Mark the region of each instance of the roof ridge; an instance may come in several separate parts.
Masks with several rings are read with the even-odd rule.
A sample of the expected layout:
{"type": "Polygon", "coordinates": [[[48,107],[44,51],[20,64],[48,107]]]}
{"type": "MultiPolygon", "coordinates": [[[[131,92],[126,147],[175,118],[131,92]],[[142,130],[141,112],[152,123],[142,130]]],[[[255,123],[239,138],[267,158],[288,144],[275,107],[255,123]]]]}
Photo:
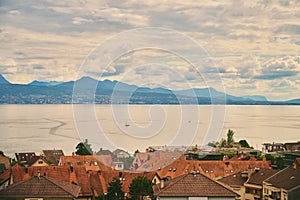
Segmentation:
{"type": "Polygon", "coordinates": [[[290,166],[289,166],[281,170],[279,170],[279,171],[275,173],[271,176],[263,181],[263,182],[267,182],[267,181],[275,176],[280,173],[290,168],[290,166]]]}
{"type": "MultiPolygon", "coordinates": [[[[68,184],[73,184],[68,182],[67,182],[54,179],[49,177],[43,176],[42,177],[54,184],[58,187],[60,188],[69,194],[73,196],[73,195],[72,193],[68,191],[60,185],[59,182],[64,182],[68,184]],[[58,183],[56,183],[57,181],[58,183]]],[[[76,195],[78,196],[80,192],[81,188],[82,187],[78,186],[78,185],[76,186],[80,187],[80,191],[79,189],[76,195]]]]}
{"type": "Polygon", "coordinates": [[[165,187],[161,189],[158,193],[158,194],[162,192],[167,189],[168,189],[176,183],[183,179],[184,178],[190,174],[184,174],[180,176],[175,178],[175,180],[173,179],[174,182],[171,183],[165,187]]]}
{"type": "Polygon", "coordinates": [[[217,184],[218,184],[224,188],[238,195],[240,195],[238,193],[233,190],[228,186],[226,186],[226,185],[215,180],[206,176],[205,175],[200,173],[202,176],[211,181],[216,183],[217,184]]]}

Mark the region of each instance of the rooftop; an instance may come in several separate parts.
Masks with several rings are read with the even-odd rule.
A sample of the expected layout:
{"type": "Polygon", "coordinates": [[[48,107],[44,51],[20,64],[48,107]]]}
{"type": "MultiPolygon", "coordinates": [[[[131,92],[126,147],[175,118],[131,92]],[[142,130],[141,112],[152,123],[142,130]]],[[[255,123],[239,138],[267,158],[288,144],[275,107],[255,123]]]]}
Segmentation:
{"type": "Polygon", "coordinates": [[[172,197],[177,196],[177,197],[181,196],[188,197],[186,196],[201,197],[232,197],[239,196],[235,192],[221,184],[201,174],[195,173],[196,174],[188,173],[171,180],[165,182],[165,185],[161,188],[160,184],[153,186],[154,192],[155,190],[155,195],[160,196],[165,196],[172,197]]]}
{"type": "Polygon", "coordinates": [[[249,180],[246,182],[249,184],[262,185],[263,181],[270,177],[279,171],[280,170],[270,169],[257,169],[253,171],[251,175],[249,180]]]}
{"type": "Polygon", "coordinates": [[[266,184],[270,184],[278,188],[282,188],[288,190],[290,190],[300,185],[300,169],[295,169],[291,167],[288,167],[276,173],[272,176],[270,177],[266,180],[265,181],[266,184]]]}
{"type": "Polygon", "coordinates": [[[78,197],[80,189],[80,187],[67,182],[57,180],[47,177],[43,177],[45,176],[39,177],[35,176],[15,184],[11,185],[7,188],[3,190],[0,191],[0,197],[50,197],[71,198],[78,197]]]}

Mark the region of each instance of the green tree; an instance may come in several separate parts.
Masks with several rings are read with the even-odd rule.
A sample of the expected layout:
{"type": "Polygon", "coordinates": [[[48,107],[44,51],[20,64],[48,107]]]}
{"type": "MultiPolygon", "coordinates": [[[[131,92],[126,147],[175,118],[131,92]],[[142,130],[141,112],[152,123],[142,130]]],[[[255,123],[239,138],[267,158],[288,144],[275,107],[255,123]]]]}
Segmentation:
{"type": "Polygon", "coordinates": [[[281,156],[277,156],[279,157],[276,157],[275,162],[277,166],[277,169],[284,169],[285,165],[284,167],[284,161],[282,157],[281,156]]]}
{"type": "Polygon", "coordinates": [[[76,147],[76,155],[92,155],[93,153],[91,146],[91,144],[89,144],[87,139],[86,138],[84,142],[80,142],[76,147]]]}
{"type": "Polygon", "coordinates": [[[212,147],[216,147],[216,142],[212,141],[213,142],[209,142],[208,145],[208,146],[212,147]]]}
{"type": "Polygon", "coordinates": [[[151,181],[144,177],[140,176],[139,176],[132,180],[132,182],[129,187],[129,193],[131,197],[131,200],[141,200],[145,197],[148,196],[152,199],[154,199],[152,185],[151,181]]]}
{"type": "Polygon", "coordinates": [[[226,145],[226,140],[223,138],[222,137],[219,143],[220,148],[221,147],[225,147],[226,145]]]}
{"type": "Polygon", "coordinates": [[[107,196],[107,199],[112,200],[123,200],[124,198],[124,192],[122,190],[122,184],[120,180],[121,179],[119,179],[115,177],[114,177],[112,181],[109,184],[107,196]]]}
{"type": "Polygon", "coordinates": [[[249,148],[250,148],[250,146],[246,140],[240,140],[239,143],[242,147],[249,148]]]}
{"type": "Polygon", "coordinates": [[[229,143],[234,142],[233,135],[234,135],[234,131],[230,129],[229,129],[227,133],[227,144],[231,144],[229,143]]]}

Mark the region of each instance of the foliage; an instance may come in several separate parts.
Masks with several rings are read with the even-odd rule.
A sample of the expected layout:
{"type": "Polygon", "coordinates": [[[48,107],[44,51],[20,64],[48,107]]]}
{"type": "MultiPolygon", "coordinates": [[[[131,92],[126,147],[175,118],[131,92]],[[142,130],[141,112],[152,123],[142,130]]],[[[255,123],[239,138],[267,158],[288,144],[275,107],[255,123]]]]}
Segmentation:
{"type": "Polygon", "coordinates": [[[144,177],[140,176],[139,176],[132,180],[132,182],[129,187],[130,191],[129,193],[131,197],[131,200],[141,200],[145,197],[148,196],[152,199],[154,199],[152,185],[151,181],[144,177]]]}
{"type": "Polygon", "coordinates": [[[106,199],[113,200],[123,200],[124,198],[124,192],[122,190],[122,183],[118,178],[114,177],[112,181],[109,184],[108,190],[107,197],[106,199]]]}
{"type": "Polygon", "coordinates": [[[229,129],[227,133],[227,145],[233,142],[234,142],[233,135],[234,135],[234,131],[230,129],[229,129]]]}
{"type": "Polygon", "coordinates": [[[278,169],[284,169],[284,161],[282,157],[280,156],[278,157],[276,157],[275,164],[276,164],[278,169]]]}
{"type": "Polygon", "coordinates": [[[209,141],[208,146],[212,147],[216,147],[217,146],[215,141],[211,142],[210,143],[209,141]]]}
{"type": "Polygon", "coordinates": [[[93,153],[91,146],[91,144],[89,144],[87,138],[84,142],[80,142],[76,147],[76,155],[92,155],[93,153]]]}
{"type": "Polygon", "coordinates": [[[225,147],[227,143],[225,139],[223,138],[222,137],[219,143],[220,148],[221,147],[225,147]]]}
{"type": "Polygon", "coordinates": [[[247,141],[245,140],[240,140],[239,143],[242,147],[247,148],[251,148],[247,141]]]}

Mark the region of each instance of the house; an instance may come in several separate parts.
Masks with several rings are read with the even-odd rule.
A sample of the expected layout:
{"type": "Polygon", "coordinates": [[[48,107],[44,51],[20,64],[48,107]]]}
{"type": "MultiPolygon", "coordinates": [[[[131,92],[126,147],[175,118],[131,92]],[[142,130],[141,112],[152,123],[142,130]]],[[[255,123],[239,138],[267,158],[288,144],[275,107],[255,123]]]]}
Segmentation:
{"type": "Polygon", "coordinates": [[[64,156],[63,150],[42,150],[42,154],[48,162],[49,163],[53,165],[58,165],[59,161],[61,156],[64,156]]]}
{"type": "Polygon", "coordinates": [[[83,156],[61,156],[60,158],[59,165],[62,166],[66,166],[64,165],[71,166],[87,166],[85,167],[89,170],[111,170],[113,167],[113,161],[111,156],[109,155],[87,155],[83,156]]]}
{"type": "Polygon", "coordinates": [[[4,199],[8,200],[13,199],[25,199],[23,200],[32,199],[51,199],[55,200],[66,199],[77,199],[80,191],[80,186],[75,185],[68,182],[61,181],[45,176],[41,176],[37,175],[39,176],[34,176],[27,179],[18,183],[10,185],[9,187],[0,191],[0,199],[4,199]]]}
{"type": "Polygon", "coordinates": [[[131,155],[127,152],[123,150],[119,149],[116,149],[116,150],[112,152],[113,157],[116,158],[129,158],[131,155]]]}
{"type": "Polygon", "coordinates": [[[32,177],[36,177],[38,175],[59,181],[67,182],[80,187],[81,188],[77,199],[84,199],[88,200],[93,198],[93,194],[97,194],[101,193],[99,185],[99,181],[97,182],[93,181],[95,175],[98,175],[96,170],[94,173],[92,173],[86,170],[85,166],[38,166],[24,167],[19,165],[15,165],[11,168],[12,170],[12,175],[10,184],[17,184],[26,180],[32,177]]]}
{"type": "Polygon", "coordinates": [[[112,167],[116,170],[124,170],[124,162],[120,161],[114,161],[113,164],[114,166],[112,167]]]}
{"type": "Polygon", "coordinates": [[[278,170],[272,169],[260,168],[262,169],[257,168],[252,172],[251,171],[250,176],[248,180],[244,183],[245,191],[245,199],[250,200],[263,199],[263,181],[278,172],[278,170]]]}
{"type": "Polygon", "coordinates": [[[89,200],[99,196],[103,195],[108,192],[109,183],[114,179],[112,178],[119,178],[122,182],[122,188],[125,193],[129,194],[129,187],[133,179],[139,176],[143,176],[150,180],[151,180],[154,175],[155,174],[151,172],[147,173],[134,173],[123,171],[119,171],[111,169],[105,169],[99,168],[99,165],[90,167],[92,166],[82,164],[73,166],[68,164],[61,166],[53,166],[25,167],[18,165],[12,166],[12,174],[11,183],[18,183],[28,179],[31,177],[34,177],[38,174],[45,177],[54,179],[59,181],[63,181],[79,186],[81,189],[78,196],[78,199],[84,199],[89,200]]]}
{"type": "Polygon", "coordinates": [[[35,156],[31,158],[27,163],[28,166],[49,166],[49,164],[47,160],[42,156],[35,156]]]}
{"type": "Polygon", "coordinates": [[[262,195],[264,200],[278,199],[289,200],[299,200],[300,194],[300,169],[295,169],[291,167],[288,167],[276,173],[265,180],[263,182],[263,195],[262,195]]]}
{"type": "Polygon", "coordinates": [[[3,152],[1,150],[0,153],[0,174],[1,174],[7,170],[8,169],[10,169],[10,161],[9,157],[5,156],[3,152]]]}
{"type": "Polygon", "coordinates": [[[132,163],[131,167],[133,171],[137,171],[141,172],[148,171],[154,171],[160,168],[162,168],[168,165],[178,159],[184,159],[185,161],[185,157],[183,152],[170,152],[154,151],[156,152],[137,153],[132,163]]]}
{"type": "Polygon", "coordinates": [[[264,153],[273,152],[279,152],[284,151],[284,147],[283,143],[276,143],[272,142],[274,143],[266,143],[262,144],[263,146],[263,151],[264,153]]]}
{"type": "Polygon", "coordinates": [[[228,200],[232,199],[233,200],[239,195],[233,191],[229,188],[199,173],[188,173],[175,178],[168,181],[163,181],[159,184],[154,185],[153,188],[155,196],[160,200],[165,200],[169,199],[178,200],[182,199],[183,200],[194,200],[199,199],[203,200],[224,199],[228,200]]]}
{"type": "Polygon", "coordinates": [[[16,161],[17,161],[24,165],[28,165],[28,162],[33,158],[37,156],[34,152],[27,152],[25,153],[15,153],[15,157],[16,161]]]}
{"type": "Polygon", "coordinates": [[[245,198],[245,190],[244,183],[247,181],[248,177],[248,171],[242,171],[222,178],[217,181],[220,182],[228,186],[234,191],[239,194],[240,198],[238,199],[244,200],[245,198]]]}
{"type": "Polygon", "coordinates": [[[300,151],[300,141],[292,143],[285,143],[283,146],[286,152],[287,151],[292,151],[290,152],[296,151],[300,151]]]}
{"type": "Polygon", "coordinates": [[[96,154],[97,155],[108,155],[112,156],[114,154],[109,150],[105,150],[101,148],[100,149],[96,154]]]}

